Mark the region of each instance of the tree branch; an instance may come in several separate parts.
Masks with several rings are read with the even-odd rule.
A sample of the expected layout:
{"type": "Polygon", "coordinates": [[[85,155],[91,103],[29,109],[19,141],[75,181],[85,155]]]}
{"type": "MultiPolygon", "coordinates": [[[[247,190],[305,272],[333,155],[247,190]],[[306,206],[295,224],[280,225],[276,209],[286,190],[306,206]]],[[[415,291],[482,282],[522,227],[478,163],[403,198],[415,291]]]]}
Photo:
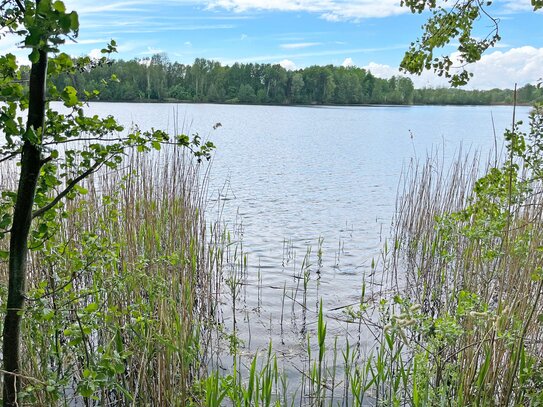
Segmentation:
{"type": "Polygon", "coordinates": [[[25,8],[21,1],[19,0],[15,0],[17,4],[21,10],[21,11],[25,12],[25,8]]]}
{"type": "Polygon", "coordinates": [[[45,146],[54,145],[66,144],[74,142],[96,141],[105,142],[122,142],[125,140],[121,137],[113,138],[100,138],[98,141],[97,138],[87,137],[89,138],[69,138],[65,140],[60,141],[56,141],[46,142],[41,145],[45,146]]]}
{"type": "Polygon", "coordinates": [[[0,163],[7,161],[15,157],[21,153],[20,151],[16,151],[9,154],[4,157],[0,158],[0,163]]]}
{"type": "Polygon", "coordinates": [[[39,209],[33,212],[32,219],[40,216],[52,208],[57,204],[69,193],[70,193],[77,184],[90,175],[98,170],[100,166],[104,164],[105,161],[99,161],[92,166],[84,172],[70,182],[63,191],[58,194],[50,203],[39,209]]]}

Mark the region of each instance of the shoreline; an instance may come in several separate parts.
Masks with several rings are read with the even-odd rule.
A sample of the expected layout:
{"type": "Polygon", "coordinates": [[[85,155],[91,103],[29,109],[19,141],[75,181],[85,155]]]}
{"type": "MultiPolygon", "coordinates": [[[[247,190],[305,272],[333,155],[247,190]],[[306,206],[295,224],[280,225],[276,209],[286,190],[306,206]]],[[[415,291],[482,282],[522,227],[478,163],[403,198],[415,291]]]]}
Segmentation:
{"type": "Polygon", "coordinates": [[[204,101],[206,102],[198,102],[187,100],[91,100],[86,103],[92,103],[96,102],[101,103],[118,103],[141,104],[193,104],[197,105],[202,104],[212,105],[243,106],[268,106],[291,107],[377,107],[408,107],[431,106],[440,106],[444,107],[459,106],[506,106],[510,107],[517,106],[532,106],[537,102],[531,103],[522,103],[510,104],[504,103],[482,104],[461,104],[457,103],[453,104],[425,103],[399,104],[390,104],[386,103],[378,104],[374,103],[352,104],[299,104],[291,103],[287,104],[283,103],[238,103],[216,102],[204,101]]]}

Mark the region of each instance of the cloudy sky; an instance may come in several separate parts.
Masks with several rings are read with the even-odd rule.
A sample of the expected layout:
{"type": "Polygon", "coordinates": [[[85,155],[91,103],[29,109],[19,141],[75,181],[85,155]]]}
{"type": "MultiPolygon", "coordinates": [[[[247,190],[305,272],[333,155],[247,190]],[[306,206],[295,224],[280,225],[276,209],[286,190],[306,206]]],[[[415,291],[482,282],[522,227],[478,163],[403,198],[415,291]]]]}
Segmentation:
{"type": "MultiPolygon", "coordinates": [[[[172,61],[188,63],[199,57],[217,60],[225,64],[239,62],[280,63],[288,69],[301,68],[315,64],[354,65],[367,68],[378,76],[388,77],[397,73],[397,68],[407,47],[421,33],[420,26],[429,15],[413,15],[405,8],[400,7],[398,0],[142,0],[65,0],[66,6],[79,12],[81,24],[80,36],[77,44],[68,44],[64,50],[73,55],[94,54],[112,38],[119,44],[117,58],[141,58],[164,51],[172,61]]],[[[477,65],[472,67],[475,77],[470,84],[471,88],[511,87],[516,83],[536,82],[543,74],[543,13],[533,13],[529,0],[495,0],[489,11],[500,20],[500,33],[503,39],[499,46],[487,53],[477,65]]],[[[413,79],[418,86],[435,86],[445,83],[431,73],[413,79]]],[[[0,50],[14,52],[23,59],[27,52],[17,49],[15,41],[5,38],[0,40],[0,50]]],[[[491,28],[490,20],[480,20],[477,35],[486,36],[491,28]]],[[[453,46],[444,49],[445,54],[455,51],[453,46]]]]}

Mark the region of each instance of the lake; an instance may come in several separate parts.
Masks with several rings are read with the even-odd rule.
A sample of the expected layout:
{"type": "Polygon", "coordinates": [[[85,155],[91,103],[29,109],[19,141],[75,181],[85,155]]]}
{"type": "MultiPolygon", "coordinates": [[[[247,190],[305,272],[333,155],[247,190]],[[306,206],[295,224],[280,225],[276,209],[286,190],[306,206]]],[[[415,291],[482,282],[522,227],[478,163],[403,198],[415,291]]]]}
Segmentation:
{"type": "MultiPolygon", "coordinates": [[[[356,335],[342,317],[342,307],[359,302],[361,283],[372,281],[372,260],[377,260],[384,244],[394,212],[398,186],[402,174],[412,161],[424,161],[428,155],[438,156],[445,167],[459,152],[480,151],[485,158],[496,144],[501,148],[503,130],[511,124],[513,107],[499,106],[437,106],[298,107],[191,104],[151,104],[91,103],[89,113],[112,114],[123,124],[137,123],[142,129],[159,128],[173,132],[176,127],[186,133],[198,133],[218,146],[210,167],[207,214],[210,222],[219,217],[232,234],[239,262],[241,249],[248,256],[247,268],[241,277],[242,289],[236,296],[235,307],[238,335],[243,341],[243,350],[248,354],[266,347],[271,339],[276,350],[293,360],[303,354],[307,334],[315,332],[318,304],[321,297],[328,322],[328,337],[356,335]],[[215,123],[222,124],[214,130],[215,123]]],[[[228,331],[233,329],[232,297],[227,283],[240,271],[234,265],[226,268],[222,312],[219,317],[228,331]]],[[[517,108],[517,118],[526,120],[530,107],[517,108]]],[[[372,338],[361,338],[361,346],[371,346],[372,338]]]]}

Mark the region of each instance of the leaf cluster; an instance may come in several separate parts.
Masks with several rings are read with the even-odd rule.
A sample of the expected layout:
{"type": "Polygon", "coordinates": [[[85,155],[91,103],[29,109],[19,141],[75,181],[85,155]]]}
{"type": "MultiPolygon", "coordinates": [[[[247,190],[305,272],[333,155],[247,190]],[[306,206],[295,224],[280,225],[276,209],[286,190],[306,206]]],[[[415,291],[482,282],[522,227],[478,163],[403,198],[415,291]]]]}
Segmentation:
{"type": "MultiPolygon", "coordinates": [[[[422,27],[423,31],[422,36],[411,44],[401,63],[401,69],[407,72],[419,74],[424,70],[432,70],[440,76],[446,77],[453,86],[461,86],[466,84],[473,75],[466,69],[467,65],[478,61],[486,50],[495,46],[501,39],[499,32],[499,19],[492,16],[489,11],[494,1],[469,0],[454,1],[450,8],[446,6],[447,0],[439,3],[435,0],[402,0],[401,4],[407,7],[414,13],[431,12],[431,15],[422,27]],[[454,41],[458,42],[458,52],[456,60],[448,55],[438,55],[437,51],[454,41]],[[484,37],[479,37],[478,24],[491,27],[484,37]]],[[[543,0],[531,0],[534,11],[543,8],[543,0]]]]}

